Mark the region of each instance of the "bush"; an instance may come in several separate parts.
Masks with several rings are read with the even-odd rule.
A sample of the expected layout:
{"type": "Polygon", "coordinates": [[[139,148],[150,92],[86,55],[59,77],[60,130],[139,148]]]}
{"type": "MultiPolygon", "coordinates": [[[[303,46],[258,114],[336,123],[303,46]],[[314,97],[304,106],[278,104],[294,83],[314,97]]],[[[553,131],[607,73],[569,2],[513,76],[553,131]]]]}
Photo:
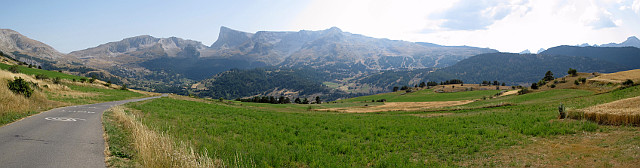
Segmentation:
{"type": "Polygon", "coordinates": [[[96,79],[97,78],[91,78],[87,81],[90,83],[94,83],[96,79]]]}
{"type": "Polygon", "coordinates": [[[52,82],[55,84],[60,84],[61,82],[61,78],[59,77],[55,77],[57,78],[54,78],[52,82]]]}
{"type": "Polygon", "coordinates": [[[531,89],[535,89],[533,90],[538,89],[538,87],[537,83],[532,83],[531,88],[531,89]]]}
{"type": "Polygon", "coordinates": [[[518,91],[518,94],[521,95],[526,94],[530,92],[532,92],[526,88],[521,89],[523,90],[518,91]]]}
{"type": "Polygon", "coordinates": [[[623,85],[628,86],[634,85],[634,83],[631,79],[627,79],[626,81],[622,83],[623,85]]]}
{"type": "Polygon", "coordinates": [[[16,78],[12,81],[9,81],[8,84],[9,89],[13,91],[13,92],[17,94],[21,94],[25,96],[26,97],[30,97],[32,94],[34,90],[30,87],[28,82],[21,78],[16,78]]]}
{"type": "Polygon", "coordinates": [[[88,80],[85,78],[81,78],[80,81],[82,83],[86,82],[88,80]]]}
{"type": "Polygon", "coordinates": [[[125,85],[124,83],[120,89],[121,90],[128,90],[127,87],[126,83],[125,85]]]}
{"type": "Polygon", "coordinates": [[[574,83],[575,85],[579,85],[579,81],[577,80],[575,80],[574,83]]]}
{"type": "Polygon", "coordinates": [[[49,79],[49,77],[47,75],[43,74],[36,74],[35,77],[37,79],[41,79],[41,80],[45,79],[49,79]]]}
{"type": "Polygon", "coordinates": [[[557,85],[553,84],[549,86],[552,88],[555,88],[556,86],[557,85]]]}
{"type": "Polygon", "coordinates": [[[8,70],[9,71],[13,73],[19,73],[20,72],[19,67],[19,65],[13,65],[9,67],[8,70]]]}

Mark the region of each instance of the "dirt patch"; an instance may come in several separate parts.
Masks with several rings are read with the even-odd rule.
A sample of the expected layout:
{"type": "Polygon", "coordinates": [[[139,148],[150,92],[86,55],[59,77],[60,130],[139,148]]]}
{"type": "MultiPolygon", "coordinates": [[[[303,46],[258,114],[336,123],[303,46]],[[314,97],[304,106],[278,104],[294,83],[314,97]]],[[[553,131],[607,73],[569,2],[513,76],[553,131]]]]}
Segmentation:
{"type": "Polygon", "coordinates": [[[332,111],[350,113],[368,113],[373,112],[396,111],[416,111],[428,109],[445,107],[461,105],[467,104],[473,102],[473,100],[464,100],[460,101],[447,101],[425,102],[386,102],[382,105],[376,106],[367,106],[349,107],[337,108],[321,109],[317,109],[317,111],[332,111]]]}
{"type": "Polygon", "coordinates": [[[521,90],[519,89],[515,90],[513,90],[505,92],[504,93],[500,95],[500,97],[510,95],[516,94],[521,90]]]}
{"type": "Polygon", "coordinates": [[[489,151],[485,154],[489,157],[483,157],[473,160],[465,161],[461,165],[465,167],[474,167],[491,165],[497,167],[637,167],[640,163],[640,133],[638,129],[631,130],[618,130],[605,133],[600,132],[588,133],[588,132],[549,138],[540,138],[534,137],[530,139],[534,142],[524,146],[515,146],[506,149],[495,151],[489,151]]]}

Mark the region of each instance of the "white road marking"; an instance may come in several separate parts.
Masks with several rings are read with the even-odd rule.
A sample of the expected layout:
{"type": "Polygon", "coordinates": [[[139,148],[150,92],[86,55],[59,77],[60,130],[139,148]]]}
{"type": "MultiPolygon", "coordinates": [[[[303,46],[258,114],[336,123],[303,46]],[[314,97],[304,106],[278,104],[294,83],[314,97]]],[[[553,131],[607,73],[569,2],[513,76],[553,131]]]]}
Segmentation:
{"type": "Polygon", "coordinates": [[[83,120],[83,121],[87,119],[74,118],[60,117],[48,117],[44,119],[47,119],[45,120],[56,121],[74,121],[83,120]]]}

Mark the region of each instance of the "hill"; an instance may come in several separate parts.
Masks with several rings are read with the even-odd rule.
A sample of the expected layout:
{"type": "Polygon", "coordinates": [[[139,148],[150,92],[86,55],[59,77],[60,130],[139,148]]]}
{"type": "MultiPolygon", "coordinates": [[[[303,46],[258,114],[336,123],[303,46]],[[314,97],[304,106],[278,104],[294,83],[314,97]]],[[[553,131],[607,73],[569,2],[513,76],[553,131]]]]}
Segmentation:
{"type": "Polygon", "coordinates": [[[634,36],[630,36],[632,37],[628,37],[624,42],[620,43],[615,43],[603,44],[598,47],[633,47],[640,48],[640,39],[634,36]]]}
{"type": "Polygon", "coordinates": [[[640,48],[632,47],[593,47],[589,46],[585,47],[569,46],[560,46],[556,47],[550,48],[540,54],[551,55],[558,55],[575,56],[588,57],[623,65],[627,67],[634,68],[640,68],[640,48]]]}
{"type": "Polygon", "coordinates": [[[452,79],[460,79],[466,83],[480,83],[484,81],[495,81],[504,82],[510,85],[531,83],[536,82],[542,78],[546,71],[551,71],[557,76],[561,76],[565,74],[569,68],[574,68],[581,72],[614,72],[631,69],[629,67],[592,58],[586,57],[557,55],[535,54],[495,53],[477,55],[461,61],[452,66],[440,69],[434,71],[425,69],[402,71],[385,71],[374,75],[363,77],[358,80],[359,83],[368,84],[388,89],[394,86],[398,86],[407,85],[412,86],[418,84],[423,81],[432,81],[439,82],[452,79]]]}

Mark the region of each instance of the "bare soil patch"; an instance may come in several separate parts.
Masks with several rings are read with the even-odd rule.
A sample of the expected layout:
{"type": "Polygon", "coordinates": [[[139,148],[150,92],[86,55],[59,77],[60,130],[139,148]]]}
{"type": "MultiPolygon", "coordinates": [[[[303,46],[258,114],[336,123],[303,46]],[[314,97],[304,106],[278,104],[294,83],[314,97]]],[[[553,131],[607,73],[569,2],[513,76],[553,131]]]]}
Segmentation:
{"type": "Polygon", "coordinates": [[[396,111],[416,111],[428,109],[446,107],[453,106],[462,105],[474,102],[474,100],[463,100],[459,101],[447,101],[425,102],[386,102],[382,105],[376,106],[367,106],[349,107],[337,108],[321,109],[317,109],[317,111],[332,111],[348,113],[368,113],[373,112],[396,111]]]}

